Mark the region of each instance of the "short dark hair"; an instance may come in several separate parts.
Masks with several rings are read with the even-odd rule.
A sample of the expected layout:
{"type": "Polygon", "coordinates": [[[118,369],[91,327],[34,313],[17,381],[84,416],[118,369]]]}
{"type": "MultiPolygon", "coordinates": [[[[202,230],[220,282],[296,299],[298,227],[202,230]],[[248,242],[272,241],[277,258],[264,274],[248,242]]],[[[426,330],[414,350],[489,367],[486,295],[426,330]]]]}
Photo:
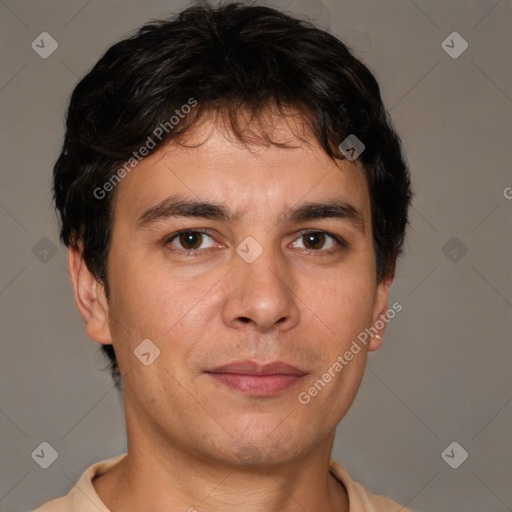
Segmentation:
{"type": "MultiPolygon", "coordinates": [[[[104,285],[108,299],[107,264],[117,179],[130,170],[126,165],[152,139],[152,152],[171,140],[179,142],[198,121],[209,115],[221,116],[231,133],[243,142],[280,145],[265,132],[261,118],[269,109],[285,117],[291,111],[298,113],[320,145],[333,160],[346,158],[338,146],[347,136],[354,135],[364,143],[365,149],[359,157],[364,169],[370,193],[377,281],[393,273],[397,257],[402,250],[412,195],[409,172],[403,157],[399,138],[383,105],[378,84],[372,73],[337,38],[307,22],[268,7],[234,2],[213,6],[203,1],[186,9],[171,19],[147,23],[132,36],[112,46],[74,89],[67,113],[65,138],[62,151],[54,167],[54,200],[61,222],[60,239],[65,245],[80,249],[89,270],[104,285]],[[169,121],[186,104],[194,104],[175,126],[169,121]],[[251,122],[241,122],[241,112],[248,114],[251,122]]],[[[120,376],[113,346],[105,345],[113,377],[118,385],[120,376]]]]}

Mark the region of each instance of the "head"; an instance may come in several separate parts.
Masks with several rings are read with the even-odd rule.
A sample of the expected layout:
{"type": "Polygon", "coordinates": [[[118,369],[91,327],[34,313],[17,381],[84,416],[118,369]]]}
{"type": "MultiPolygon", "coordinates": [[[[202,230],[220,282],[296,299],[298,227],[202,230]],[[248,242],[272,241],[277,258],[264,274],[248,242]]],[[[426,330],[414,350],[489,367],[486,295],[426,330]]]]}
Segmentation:
{"type": "Polygon", "coordinates": [[[379,348],[384,326],[307,406],[297,400],[298,394],[318,380],[363,330],[373,325],[388,310],[388,294],[405,235],[411,193],[409,175],[401,153],[400,142],[383,105],[378,84],[369,70],[334,36],[270,8],[233,3],[214,8],[204,3],[186,10],[173,19],[144,25],[134,36],[112,46],[74,90],[68,110],[64,146],[54,169],[55,202],[61,221],[61,240],[68,246],[75,297],[91,338],[102,345],[117,384],[123,383],[133,421],[158,433],[171,433],[184,446],[229,459],[234,451],[224,448],[232,442],[239,450],[249,441],[263,454],[303,451],[341,419],[350,406],[363,375],[367,351],[379,348]],[[289,390],[270,397],[240,393],[211,378],[211,372],[226,363],[247,360],[266,362],[282,360],[299,369],[303,377],[289,390]],[[355,160],[342,143],[351,135],[364,143],[364,149],[355,160]],[[275,428],[285,407],[298,409],[289,427],[275,428]],[[134,354],[144,339],[149,345],[151,364],[145,365],[134,354]],[[197,441],[206,427],[217,433],[197,449],[197,441]],[[295,421],[307,426],[300,439],[290,433],[295,421]],[[226,399],[233,411],[225,414],[226,399]],[[180,417],[167,411],[180,410],[180,417]]]}

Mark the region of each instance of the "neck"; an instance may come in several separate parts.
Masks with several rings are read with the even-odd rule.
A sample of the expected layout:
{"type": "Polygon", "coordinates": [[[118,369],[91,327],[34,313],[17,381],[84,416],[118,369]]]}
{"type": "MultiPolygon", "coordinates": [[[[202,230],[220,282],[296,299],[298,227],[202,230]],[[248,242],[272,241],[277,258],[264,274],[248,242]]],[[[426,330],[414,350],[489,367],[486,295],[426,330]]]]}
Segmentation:
{"type": "Polygon", "coordinates": [[[128,455],[109,471],[93,480],[93,484],[100,498],[111,512],[133,512],[143,510],[158,512],[173,510],[207,512],[303,512],[307,510],[322,510],[326,512],[349,512],[348,498],[344,487],[329,472],[329,460],[334,438],[334,432],[314,452],[282,464],[236,465],[223,463],[213,458],[183,450],[178,443],[172,443],[157,436],[138,436],[128,428],[128,455]]]}
{"type": "Polygon", "coordinates": [[[336,431],[331,432],[313,451],[301,452],[294,458],[283,461],[260,459],[256,465],[236,459],[233,461],[222,447],[212,446],[207,450],[197,448],[196,443],[187,444],[186,438],[178,433],[175,437],[139,419],[132,409],[129,402],[125,401],[125,410],[128,441],[128,454],[110,470],[92,481],[99,497],[111,512],[138,512],[145,509],[154,512],[167,512],[172,509],[192,512],[302,512],[312,510],[322,510],[326,512],[349,512],[348,498],[344,487],[329,471],[329,461],[336,431]]]}

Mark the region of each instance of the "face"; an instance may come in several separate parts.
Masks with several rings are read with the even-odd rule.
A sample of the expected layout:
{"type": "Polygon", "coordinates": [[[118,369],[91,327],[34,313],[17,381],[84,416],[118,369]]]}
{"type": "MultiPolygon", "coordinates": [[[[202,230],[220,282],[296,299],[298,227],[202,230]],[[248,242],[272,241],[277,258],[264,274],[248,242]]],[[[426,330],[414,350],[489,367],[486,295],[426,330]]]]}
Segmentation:
{"type": "Polygon", "coordinates": [[[140,163],[118,185],[108,266],[110,293],[105,322],[101,327],[88,326],[89,335],[98,342],[113,342],[124,383],[127,426],[163,443],[180,447],[192,455],[239,465],[246,455],[266,463],[286,462],[309,452],[332,435],[354,399],[363,374],[367,351],[379,347],[375,339],[339,371],[331,369],[360,333],[372,324],[387,307],[388,280],[377,284],[368,187],[358,164],[346,160],[334,163],[319,146],[298,141],[289,125],[278,119],[273,137],[296,144],[297,148],[247,147],[235,143],[210,121],[197,128],[186,143],[194,148],[169,144],[140,163]],[[325,383],[312,395],[308,391],[320,378],[325,383]],[[331,368],[330,380],[324,374],[331,368]]]}

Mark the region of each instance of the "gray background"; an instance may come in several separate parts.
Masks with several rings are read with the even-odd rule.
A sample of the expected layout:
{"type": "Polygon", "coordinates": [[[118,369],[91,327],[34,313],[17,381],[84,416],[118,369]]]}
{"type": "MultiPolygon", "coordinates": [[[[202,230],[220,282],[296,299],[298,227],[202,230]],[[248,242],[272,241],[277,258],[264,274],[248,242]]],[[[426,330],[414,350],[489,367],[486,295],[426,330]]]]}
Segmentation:
{"type": "MultiPolygon", "coordinates": [[[[370,355],[367,373],[354,405],[339,427],[333,457],[347,468],[355,480],[418,511],[512,511],[512,394],[511,375],[512,349],[510,324],[512,303],[512,201],[505,196],[512,185],[510,141],[512,132],[511,0],[450,1],[402,0],[267,2],[312,17],[343,39],[377,75],[385,100],[404,143],[416,194],[405,256],[400,263],[390,299],[403,304],[403,309],[389,325],[382,349],[370,355]],[[470,455],[458,469],[451,469],[440,455],[452,441],[457,441],[470,455]],[[466,51],[454,60],[440,45],[455,30],[470,44],[466,51]]],[[[109,46],[149,19],[173,13],[187,3],[173,0],[111,1],[4,0],[0,2],[0,62],[1,162],[0,223],[2,235],[2,259],[0,269],[0,304],[2,315],[0,371],[0,507],[4,512],[26,510],[67,492],[88,465],[125,451],[124,421],[121,401],[112,384],[97,345],[88,339],[74,302],[66,268],[66,250],[58,244],[57,226],[51,204],[50,175],[62,141],[64,108],[75,84],[109,46]],[[44,440],[58,450],[58,460],[45,471],[35,463],[30,454],[44,440]],[[48,59],[42,59],[30,46],[42,31],[48,31],[60,46],[48,59]]],[[[460,448],[454,450],[452,460],[460,457],[460,448]]]]}

